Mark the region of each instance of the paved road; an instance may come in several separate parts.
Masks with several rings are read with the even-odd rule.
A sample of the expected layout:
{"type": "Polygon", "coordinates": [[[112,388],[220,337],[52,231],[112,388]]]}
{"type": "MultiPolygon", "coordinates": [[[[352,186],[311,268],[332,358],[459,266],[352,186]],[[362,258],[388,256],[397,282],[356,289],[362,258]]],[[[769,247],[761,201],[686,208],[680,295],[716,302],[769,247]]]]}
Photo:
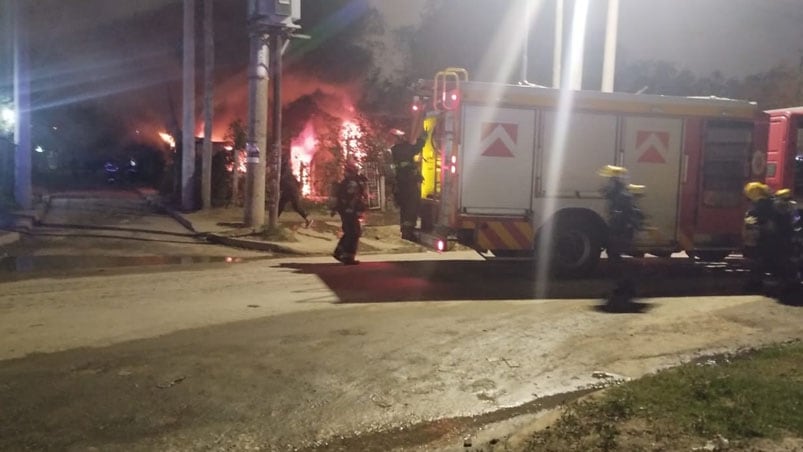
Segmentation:
{"type": "Polygon", "coordinates": [[[266,259],[198,242],[169,218],[152,213],[137,197],[114,192],[112,199],[72,195],[54,203],[42,233],[19,245],[17,252],[32,256],[28,263],[44,265],[22,273],[8,272],[0,290],[0,449],[113,450],[225,450],[317,448],[327,450],[416,450],[428,447],[462,450],[461,438],[486,423],[535,410],[545,397],[597,383],[591,374],[599,369],[631,378],[703,354],[801,337],[800,308],[741,292],[741,275],[736,268],[689,265],[688,261],[649,260],[636,266],[643,298],[638,313],[609,314],[599,309],[599,298],[610,288],[604,266],[590,279],[538,282],[527,265],[483,262],[474,253],[385,255],[365,256],[359,267],[344,267],[326,258],[266,259]]]}
{"type": "Polygon", "coordinates": [[[592,371],[603,370],[631,377],[699,355],[763,343],[801,337],[800,309],[754,295],[721,295],[699,285],[700,296],[649,298],[640,314],[605,314],[592,297],[607,286],[601,280],[553,282],[548,299],[533,299],[534,282],[512,267],[467,260],[474,255],[370,255],[360,267],[341,267],[324,258],[286,259],[242,263],[235,266],[54,279],[41,278],[5,283],[0,298],[0,407],[0,449],[34,448],[124,450],[186,450],[308,447],[330,443],[329,449],[362,450],[414,449],[439,438],[446,445],[476,425],[469,421],[431,422],[438,419],[479,415],[595,383],[592,371]]]}

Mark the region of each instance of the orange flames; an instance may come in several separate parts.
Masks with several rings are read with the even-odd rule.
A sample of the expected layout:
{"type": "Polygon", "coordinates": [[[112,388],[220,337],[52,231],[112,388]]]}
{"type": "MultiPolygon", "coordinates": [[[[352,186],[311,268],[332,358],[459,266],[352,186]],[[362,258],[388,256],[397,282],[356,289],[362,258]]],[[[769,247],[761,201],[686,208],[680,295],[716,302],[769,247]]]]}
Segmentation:
{"type": "Polygon", "coordinates": [[[301,133],[291,141],[291,156],[290,154],[292,172],[302,184],[302,194],[305,196],[312,194],[312,181],[310,176],[311,162],[317,148],[318,141],[316,137],[312,122],[307,122],[301,133]]]}
{"type": "Polygon", "coordinates": [[[176,145],[175,139],[169,134],[165,132],[160,132],[158,133],[161,139],[171,147],[171,149],[175,149],[176,145]]]}

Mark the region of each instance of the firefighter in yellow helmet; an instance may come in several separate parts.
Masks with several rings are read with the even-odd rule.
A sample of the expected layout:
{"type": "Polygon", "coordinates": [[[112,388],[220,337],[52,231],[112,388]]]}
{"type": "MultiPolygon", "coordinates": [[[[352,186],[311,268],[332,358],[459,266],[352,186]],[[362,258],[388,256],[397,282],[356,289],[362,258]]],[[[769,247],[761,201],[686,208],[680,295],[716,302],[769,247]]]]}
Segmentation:
{"type": "Polygon", "coordinates": [[[601,192],[607,201],[609,233],[608,256],[615,261],[620,260],[622,255],[630,248],[636,231],[642,227],[644,216],[636,205],[634,197],[635,193],[644,191],[644,186],[629,185],[626,180],[628,172],[626,168],[612,165],[606,165],[599,170],[598,174],[609,179],[601,192]]]}
{"type": "Polygon", "coordinates": [[[744,189],[744,194],[751,201],[751,205],[745,216],[743,230],[743,255],[749,262],[752,272],[751,284],[760,284],[762,279],[768,274],[780,279],[781,284],[785,284],[798,273],[794,261],[793,240],[797,211],[789,189],[780,189],[774,195],[768,185],[758,182],[749,182],[744,189]]]}
{"type": "Polygon", "coordinates": [[[644,216],[636,204],[635,199],[636,193],[641,194],[644,190],[643,186],[629,185],[626,180],[628,172],[626,168],[612,165],[606,165],[599,170],[598,174],[609,179],[601,191],[607,202],[608,239],[607,253],[617,278],[616,287],[608,298],[605,308],[611,311],[619,311],[631,309],[635,292],[635,280],[632,269],[626,269],[621,256],[632,249],[632,244],[636,231],[642,228],[644,216]]]}
{"type": "Polygon", "coordinates": [[[420,200],[420,186],[422,178],[414,157],[421,152],[425,143],[425,138],[419,137],[414,144],[408,141],[404,132],[398,129],[392,129],[391,134],[396,137],[396,143],[391,147],[391,151],[395,173],[395,181],[394,200],[400,211],[400,224],[402,239],[414,241],[414,232],[418,218],[418,211],[420,200]]]}

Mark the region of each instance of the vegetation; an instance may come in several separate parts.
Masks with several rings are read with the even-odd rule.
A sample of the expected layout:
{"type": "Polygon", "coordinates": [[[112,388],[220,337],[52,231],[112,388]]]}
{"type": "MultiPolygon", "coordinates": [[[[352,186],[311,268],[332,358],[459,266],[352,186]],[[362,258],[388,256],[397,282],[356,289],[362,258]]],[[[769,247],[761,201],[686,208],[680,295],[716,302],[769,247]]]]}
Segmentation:
{"type": "Polygon", "coordinates": [[[600,395],[571,404],[554,426],[531,436],[523,449],[529,451],[626,451],[649,450],[690,450],[712,440],[748,447],[759,439],[777,440],[786,437],[795,438],[803,443],[803,343],[796,342],[732,357],[726,357],[688,364],[612,388],[600,395]]]}

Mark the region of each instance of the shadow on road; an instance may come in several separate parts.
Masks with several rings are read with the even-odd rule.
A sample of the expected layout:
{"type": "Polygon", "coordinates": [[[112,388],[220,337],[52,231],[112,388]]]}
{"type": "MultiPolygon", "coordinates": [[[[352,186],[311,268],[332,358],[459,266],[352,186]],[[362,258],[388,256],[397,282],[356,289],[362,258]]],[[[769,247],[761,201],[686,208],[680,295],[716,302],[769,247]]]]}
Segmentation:
{"type": "MultiPolygon", "coordinates": [[[[605,299],[614,286],[610,268],[603,263],[597,273],[585,279],[550,279],[545,282],[536,281],[535,272],[529,264],[454,260],[456,261],[420,261],[364,262],[358,266],[344,266],[336,263],[326,264],[287,263],[281,265],[299,272],[318,276],[337,296],[342,303],[471,300],[526,300],[539,298],[556,299],[605,299]]],[[[661,297],[685,297],[748,294],[743,285],[744,273],[728,268],[715,268],[694,264],[680,264],[666,260],[661,262],[657,260],[644,264],[636,264],[633,271],[637,272],[636,298],[661,297]]]]}

